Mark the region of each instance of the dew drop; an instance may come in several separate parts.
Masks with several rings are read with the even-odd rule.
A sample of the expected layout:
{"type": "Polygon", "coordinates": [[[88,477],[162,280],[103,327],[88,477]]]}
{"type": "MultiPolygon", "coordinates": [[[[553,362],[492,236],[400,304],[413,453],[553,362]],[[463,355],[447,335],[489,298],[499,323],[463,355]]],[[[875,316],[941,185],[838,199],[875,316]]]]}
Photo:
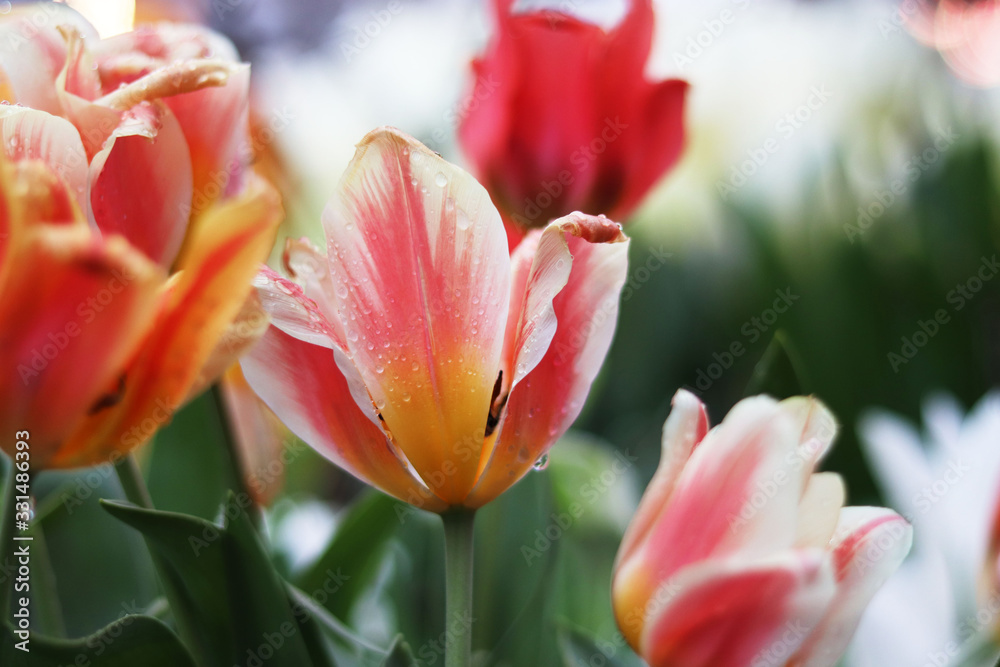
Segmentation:
{"type": "Polygon", "coordinates": [[[548,465],[549,461],[549,457],[547,454],[543,454],[533,465],[534,470],[544,470],[548,465]]]}
{"type": "Polygon", "coordinates": [[[467,214],[460,208],[458,207],[456,217],[456,222],[458,229],[465,231],[471,227],[471,220],[467,214]]]}
{"type": "Polygon", "coordinates": [[[434,181],[437,186],[443,188],[447,186],[448,180],[445,174],[439,171],[435,176],[435,180],[434,181]]]}

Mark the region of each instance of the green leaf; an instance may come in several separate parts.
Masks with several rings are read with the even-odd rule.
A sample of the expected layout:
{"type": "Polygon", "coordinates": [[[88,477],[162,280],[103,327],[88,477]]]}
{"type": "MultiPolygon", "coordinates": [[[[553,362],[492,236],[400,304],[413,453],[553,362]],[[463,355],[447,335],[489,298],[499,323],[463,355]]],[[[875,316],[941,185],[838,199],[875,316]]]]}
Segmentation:
{"type": "Polygon", "coordinates": [[[806,393],[799,357],[784,331],[778,330],[755,369],[743,395],[748,396],[766,394],[778,399],[782,399],[806,393]]]}
{"type": "Polygon", "coordinates": [[[404,640],[403,635],[398,635],[389,650],[388,654],[379,667],[414,667],[417,663],[408,644],[404,640]]]}
{"type": "Polygon", "coordinates": [[[200,652],[208,665],[245,664],[251,657],[266,658],[270,667],[311,667],[313,663],[287,596],[284,583],[274,569],[244,510],[231,493],[224,510],[225,521],[222,527],[192,516],[139,508],[128,504],[103,501],[103,505],[109,513],[142,533],[152,548],[165,562],[180,599],[171,601],[174,617],[195,630],[200,652]]]}
{"type": "Polygon", "coordinates": [[[559,642],[564,667],[589,667],[598,664],[608,667],[641,667],[645,664],[632,652],[621,635],[617,633],[613,641],[603,640],[592,636],[582,630],[563,624],[559,630],[559,642]]]}
{"type": "Polygon", "coordinates": [[[195,662],[171,630],[161,622],[148,616],[126,615],[88,637],[74,640],[54,639],[32,633],[27,646],[29,653],[14,647],[22,639],[14,635],[11,629],[5,626],[1,630],[0,663],[6,667],[55,667],[59,665],[87,665],[94,667],[195,667],[195,662]]]}
{"type": "Polygon", "coordinates": [[[320,591],[333,577],[338,579],[337,593],[326,596],[324,606],[338,618],[347,620],[353,607],[369,588],[376,576],[384,550],[401,525],[399,510],[405,506],[393,499],[377,491],[371,491],[353,504],[346,512],[334,536],[324,552],[308,570],[296,580],[298,587],[307,592],[320,591]]]}

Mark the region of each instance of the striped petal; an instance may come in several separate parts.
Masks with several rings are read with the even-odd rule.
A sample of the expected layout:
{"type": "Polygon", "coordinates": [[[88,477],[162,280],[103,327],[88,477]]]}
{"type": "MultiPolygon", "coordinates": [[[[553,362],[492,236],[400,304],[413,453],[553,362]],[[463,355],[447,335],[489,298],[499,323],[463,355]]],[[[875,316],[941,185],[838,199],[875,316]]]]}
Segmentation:
{"type": "Polygon", "coordinates": [[[834,594],[835,588],[828,560],[820,550],[790,552],[782,557],[750,565],[707,564],[697,570],[679,577],[673,595],[668,591],[660,596],[666,602],[652,605],[641,639],[640,652],[651,667],[716,667],[727,666],[782,667],[789,656],[795,652],[819,620],[834,594]]]}
{"type": "Polygon", "coordinates": [[[101,459],[94,457],[96,443],[102,443],[105,457],[112,451],[127,451],[146,441],[170,419],[200,376],[200,371],[209,359],[219,339],[239,313],[251,288],[251,282],[259,264],[266,256],[272,244],[276,227],[281,218],[280,200],[276,192],[263,181],[254,180],[240,197],[217,205],[204,214],[193,229],[166,291],[161,298],[161,312],[140,353],[128,368],[123,397],[119,404],[93,414],[67,445],[58,463],[64,466],[93,464],[101,459]]]}
{"type": "Polygon", "coordinates": [[[486,191],[470,176],[395,129],[379,129],[366,136],[323,215],[338,312],[344,322],[349,353],[392,436],[423,479],[440,479],[433,490],[449,503],[462,503],[475,482],[490,404],[499,369],[509,294],[510,261],[502,222],[486,191]]]}
{"type": "Polygon", "coordinates": [[[610,346],[617,318],[619,296],[626,278],[628,242],[619,225],[604,218],[575,213],[550,224],[540,235],[518,313],[510,313],[519,321],[512,366],[503,370],[511,380],[510,396],[502,416],[495,448],[468,503],[472,506],[484,505],[523,476],[576,419],[610,346]]]}
{"type": "Polygon", "coordinates": [[[664,425],[660,463],[643,496],[642,501],[623,538],[617,557],[619,563],[629,558],[635,548],[647,535],[666,506],[676,486],[678,480],[696,445],[702,441],[710,428],[704,404],[693,394],[684,390],[678,390],[672,401],[673,409],[664,425]]]}
{"type": "Polygon", "coordinates": [[[331,349],[294,338],[273,326],[242,361],[242,368],[250,385],[291,431],[337,465],[363,481],[395,497],[433,511],[444,509],[446,505],[429,492],[408,470],[404,459],[399,456],[384,432],[370,420],[354,402],[348,382],[338,366],[331,349]]]}
{"type": "Polygon", "coordinates": [[[168,268],[173,264],[187,231],[192,195],[192,179],[191,162],[181,127],[165,105],[155,102],[141,104],[129,110],[102,149],[94,158],[90,167],[91,180],[90,203],[96,224],[104,233],[120,233],[154,261],[168,268]]]}
{"type": "Polygon", "coordinates": [[[831,546],[837,584],[837,592],[823,618],[801,649],[789,663],[790,667],[833,667],[846,649],[868,604],[887,579],[895,572],[909,551],[912,541],[912,527],[901,517],[888,509],[869,507],[848,507],[843,510],[831,546]]]}

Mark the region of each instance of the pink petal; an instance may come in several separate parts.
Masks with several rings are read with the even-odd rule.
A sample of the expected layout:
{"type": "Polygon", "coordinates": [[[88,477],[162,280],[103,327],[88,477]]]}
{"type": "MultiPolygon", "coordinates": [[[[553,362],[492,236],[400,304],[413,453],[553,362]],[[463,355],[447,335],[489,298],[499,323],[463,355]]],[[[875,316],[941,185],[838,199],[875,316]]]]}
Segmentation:
{"type": "Polygon", "coordinates": [[[809,546],[823,548],[827,546],[837,527],[847,492],[842,478],[835,473],[816,473],[811,476],[801,499],[796,532],[796,546],[803,547],[809,546]]]}
{"type": "Polygon", "coordinates": [[[298,340],[272,326],[242,362],[243,372],[252,388],[291,431],[337,465],[358,478],[392,496],[433,511],[443,509],[445,505],[430,492],[407,469],[406,463],[380,429],[370,421],[355,403],[347,383],[330,349],[298,340]]]}
{"type": "Polygon", "coordinates": [[[166,98],[167,103],[179,122],[189,147],[193,172],[195,198],[193,204],[195,210],[202,210],[233,186],[231,181],[243,172],[246,155],[239,155],[239,151],[247,140],[249,129],[249,104],[250,70],[248,64],[235,67],[224,85],[210,87],[166,98]]]}
{"type": "Polygon", "coordinates": [[[640,568],[654,583],[665,581],[683,566],[709,558],[723,558],[739,554],[743,558],[763,556],[775,550],[792,546],[800,493],[794,459],[798,433],[773,400],[765,396],[742,400],[732,409],[723,422],[704,437],[689,459],[676,483],[669,502],[641,544],[636,547],[629,566],[640,568]]]}
{"type": "Polygon", "coordinates": [[[192,191],[191,165],[186,144],[178,122],[162,103],[143,103],[126,113],[122,124],[114,130],[110,140],[92,160],[90,202],[96,224],[104,233],[120,233],[153,260],[168,268],[176,257],[187,231],[192,191]]]}
{"type": "Polygon", "coordinates": [[[509,294],[510,262],[503,225],[485,190],[470,176],[395,129],[379,129],[366,136],[323,215],[338,312],[345,322],[348,351],[390,432],[423,479],[440,479],[434,491],[451,503],[462,503],[475,481],[493,390],[499,370],[509,294]]]}
{"type": "Polygon", "coordinates": [[[627,560],[635,548],[646,536],[667,504],[681,474],[695,447],[707,434],[709,426],[705,405],[693,394],[680,389],[675,395],[672,402],[673,408],[663,428],[661,459],[657,470],[643,495],[641,503],[624,536],[617,557],[617,563],[627,560]]]}
{"type": "Polygon", "coordinates": [[[869,507],[848,507],[843,510],[832,545],[837,585],[837,593],[826,614],[795,657],[789,664],[793,667],[829,667],[835,664],[846,649],[859,623],[862,614],[875,594],[900,565],[909,551],[912,541],[912,527],[901,517],[888,509],[869,507]]]}
{"type": "Polygon", "coordinates": [[[74,126],[63,118],[27,107],[0,105],[0,136],[5,154],[13,160],[36,159],[45,162],[48,167],[61,178],[83,213],[87,210],[86,200],[87,186],[87,159],[79,136],[74,126]]]}
{"type": "Polygon", "coordinates": [[[808,483],[811,473],[829,450],[839,430],[839,426],[834,416],[822,402],[812,397],[797,396],[783,400],[780,404],[781,409],[794,421],[796,429],[799,433],[799,454],[802,464],[802,489],[808,483]]]}
{"type": "Polygon", "coordinates": [[[626,278],[628,241],[617,224],[605,219],[576,213],[551,223],[540,236],[518,316],[519,327],[514,364],[503,371],[513,379],[510,397],[500,423],[497,443],[469,502],[474,507],[488,502],[523,476],[576,419],[610,345],[617,318],[619,294],[626,278]]]}
{"type": "Polygon", "coordinates": [[[100,39],[93,27],[75,11],[60,3],[38,3],[32,5],[15,8],[0,21],[0,83],[6,78],[12,95],[4,94],[6,100],[57,115],[62,109],[55,81],[65,65],[67,49],[65,39],[58,29],[62,26],[67,26],[78,31],[93,43],[100,39]]]}
{"type": "Polygon", "coordinates": [[[682,574],[674,588],[658,594],[663,603],[654,602],[647,611],[640,651],[651,667],[670,667],[676,665],[687,667],[780,667],[799,646],[822,616],[834,593],[835,588],[828,561],[819,550],[790,552],[784,557],[756,563],[707,563],[689,574],[682,574]]]}

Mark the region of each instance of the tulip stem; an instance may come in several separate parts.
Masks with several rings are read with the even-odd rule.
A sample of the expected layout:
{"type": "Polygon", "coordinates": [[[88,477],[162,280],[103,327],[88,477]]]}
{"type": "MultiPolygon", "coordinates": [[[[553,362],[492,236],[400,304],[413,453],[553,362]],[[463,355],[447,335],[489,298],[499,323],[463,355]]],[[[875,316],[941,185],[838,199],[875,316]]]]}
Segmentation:
{"type": "Polygon", "coordinates": [[[115,469],[126,498],[134,504],[145,509],[153,509],[153,504],[141,472],[133,456],[129,454],[115,462],[115,469]]]}
{"type": "Polygon", "coordinates": [[[239,447],[223,391],[221,380],[211,386],[211,396],[214,402],[225,453],[228,460],[231,479],[231,489],[238,495],[241,506],[246,506],[249,519],[258,532],[262,534],[264,522],[262,510],[247,484],[248,477],[242,454],[239,447]]]}
{"type": "Polygon", "coordinates": [[[471,665],[473,593],[474,510],[461,509],[442,514],[445,535],[446,603],[445,631],[451,638],[446,647],[445,667],[467,667],[471,665]]]}

